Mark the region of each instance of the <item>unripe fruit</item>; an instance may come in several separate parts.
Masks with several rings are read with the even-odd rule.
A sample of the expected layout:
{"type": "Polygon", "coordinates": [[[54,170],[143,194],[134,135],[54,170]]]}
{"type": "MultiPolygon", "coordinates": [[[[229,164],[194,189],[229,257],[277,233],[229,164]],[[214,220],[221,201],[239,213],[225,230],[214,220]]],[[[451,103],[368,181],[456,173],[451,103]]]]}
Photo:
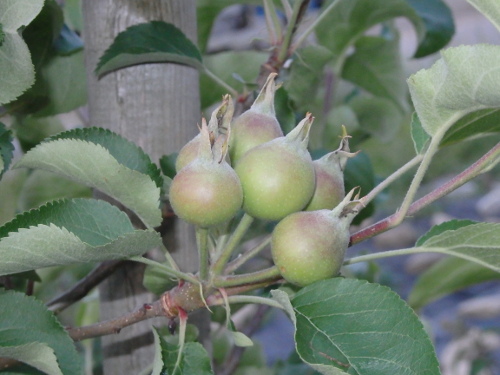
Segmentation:
{"type": "Polygon", "coordinates": [[[232,134],[230,142],[230,149],[229,154],[233,165],[249,150],[273,139],[284,135],[276,118],[274,107],[274,98],[276,87],[274,80],[277,75],[276,73],[271,73],[254,102],[250,109],[243,113],[233,121],[232,128],[232,134]]]}
{"type": "Polygon", "coordinates": [[[170,202],[175,213],[185,221],[205,228],[220,224],[232,218],[241,207],[243,198],[241,185],[238,177],[235,172],[224,159],[227,151],[227,143],[219,143],[215,140],[211,141],[206,121],[202,121],[200,146],[197,158],[179,171],[172,181],[169,193],[170,202]]]}
{"type": "Polygon", "coordinates": [[[271,249],[274,262],[280,271],[283,278],[289,282],[299,286],[305,286],[317,281],[333,277],[338,274],[343,262],[345,252],[348,247],[350,237],[349,226],[352,220],[357,213],[357,209],[351,207],[355,206],[358,202],[351,202],[352,192],[333,210],[304,211],[292,214],[283,219],[275,228],[272,235],[271,249]]]}
{"type": "MultiPolygon", "coordinates": [[[[231,97],[229,95],[225,95],[220,106],[215,109],[208,124],[209,137],[212,142],[219,137],[219,135],[226,133],[233,115],[234,109],[231,97]]],[[[201,132],[192,139],[180,150],[175,163],[176,171],[178,172],[185,166],[191,162],[197,157],[200,146],[201,138],[201,132]]]]}
{"type": "Polygon", "coordinates": [[[316,184],[315,190],[312,199],[303,210],[310,211],[325,209],[331,210],[341,202],[345,196],[344,179],[343,172],[348,159],[358,154],[356,153],[350,153],[348,139],[349,137],[346,132],[345,127],[343,127],[343,134],[340,146],[337,150],[325,155],[321,158],[313,161],[315,170],[316,184]]]}
{"type": "Polygon", "coordinates": [[[314,191],[315,183],[314,169],[311,158],[307,150],[308,134],[314,118],[308,113],[305,119],[285,137],[281,137],[256,147],[246,153],[236,164],[235,170],[240,178],[244,195],[243,208],[250,216],[267,220],[279,220],[293,212],[300,211],[310,200],[314,191]]]}

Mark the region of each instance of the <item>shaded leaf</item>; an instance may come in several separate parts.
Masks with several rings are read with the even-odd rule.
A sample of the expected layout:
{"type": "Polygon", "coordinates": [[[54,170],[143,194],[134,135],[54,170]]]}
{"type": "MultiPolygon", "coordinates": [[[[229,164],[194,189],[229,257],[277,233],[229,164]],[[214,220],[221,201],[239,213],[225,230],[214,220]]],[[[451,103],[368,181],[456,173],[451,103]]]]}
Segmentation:
{"type": "MultiPolygon", "coordinates": [[[[359,153],[356,157],[348,159],[344,173],[344,179],[345,191],[347,192],[356,187],[360,188],[361,196],[368,194],[376,185],[376,178],[370,158],[366,153],[359,153]]],[[[363,220],[374,214],[376,201],[372,201],[356,215],[353,221],[353,224],[359,224],[363,220]]]]}
{"type": "MultiPolygon", "coordinates": [[[[267,60],[268,54],[264,52],[254,51],[233,51],[214,54],[204,57],[204,65],[215,75],[239,92],[245,92],[245,86],[244,82],[250,82],[254,83],[259,73],[260,66],[267,60]],[[236,80],[236,76],[240,78],[236,80]]],[[[203,73],[200,78],[201,107],[205,108],[221,100],[222,95],[227,94],[227,90],[214,84],[213,80],[203,73]]]]}
{"type": "Polygon", "coordinates": [[[500,224],[496,223],[478,223],[464,226],[454,230],[447,230],[439,234],[432,236],[421,243],[414,249],[426,252],[436,252],[455,256],[481,265],[497,272],[500,272],[500,224]]]}
{"type": "Polygon", "coordinates": [[[23,185],[28,175],[28,170],[9,170],[0,182],[0,197],[9,197],[9,199],[0,199],[0,225],[13,219],[19,211],[18,202],[19,195],[23,185]]]}
{"type": "Polygon", "coordinates": [[[156,164],[152,162],[148,154],[141,148],[134,143],[116,133],[102,128],[93,127],[89,128],[84,128],[74,129],[54,135],[50,140],[67,139],[78,139],[94,143],[102,146],[121,164],[131,169],[147,175],[155,182],[157,187],[162,187],[163,183],[160,170],[156,164]]]}
{"type": "Polygon", "coordinates": [[[399,39],[393,34],[389,40],[384,37],[367,36],[359,38],[355,44],[355,51],[346,59],[342,73],[342,77],[363,88],[374,95],[389,99],[395,104],[404,112],[408,108],[407,97],[407,87],[404,82],[405,74],[402,64],[399,49],[399,39]]]}
{"type": "Polygon", "coordinates": [[[451,11],[444,1],[438,0],[407,0],[411,7],[413,7],[422,20],[425,26],[425,36],[420,42],[416,51],[414,57],[419,58],[429,55],[438,51],[449,43],[454,34],[455,30],[453,18],[451,11]]]}
{"type": "Polygon", "coordinates": [[[411,126],[411,135],[414,147],[417,154],[419,154],[423,152],[430,138],[430,136],[425,132],[417,115],[415,111],[412,115],[411,123],[410,128],[411,126]]]}
{"type": "MultiPolygon", "coordinates": [[[[383,142],[387,142],[393,139],[398,132],[403,120],[403,114],[392,101],[381,97],[373,97],[361,95],[352,99],[349,103],[355,113],[360,126],[358,132],[364,132],[374,137],[383,142]]],[[[353,137],[356,137],[356,133],[353,133],[353,137]]]]}
{"type": "Polygon", "coordinates": [[[52,225],[40,225],[26,229],[21,229],[0,240],[0,254],[4,260],[0,265],[0,275],[6,275],[46,267],[84,263],[98,262],[107,260],[122,259],[141,254],[161,245],[161,239],[156,232],[148,230],[139,230],[125,234],[101,246],[93,246],[84,242],[76,235],[63,228],[52,225]]]}
{"type": "MultiPolygon", "coordinates": [[[[145,268],[143,282],[144,287],[151,292],[156,295],[160,295],[174,287],[178,283],[177,279],[172,278],[171,274],[163,268],[149,265],[145,268]]],[[[170,266],[169,262],[164,265],[170,266]]]]}
{"type": "Polygon", "coordinates": [[[162,156],[159,161],[161,170],[164,175],[171,179],[175,178],[176,172],[175,164],[178,154],[179,153],[173,153],[171,154],[162,156]]]}
{"type": "MultiPolygon", "coordinates": [[[[431,68],[420,71],[410,77],[408,81],[412,98],[415,108],[423,127],[432,137],[437,133],[443,134],[462,118],[477,111],[500,108],[500,92],[496,89],[500,84],[500,70],[498,66],[500,62],[500,46],[486,45],[482,45],[453,47],[441,52],[441,58],[431,68]]],[[[475,121],[466,124],[470,133],[474,133],[475,121]]]]}
{"type": "Polygon", "coordinates": [[[317,45],[311,45],[300,49],[295,52],[293,59],[287,78],[283,84],[290,98],[298,108],[305,109],[315,98],[319,83],[323,76],[324,67],[328,62],[332,60],[333,56],[332,52],[323,46],[317,45]]]}
{"type": "Polygon", "coordinates": [[[63,374],[60,369],[55,355],[53,349],[44,343],[36,342],[33,342],[22,345],[14,346],[0,346],[0,357],[8,357],[27,364],[45,373],[56,375],[63,374]]]}
{"type": "Polygon", "coordinates": [[[455,230],[473,224],[477,224],[477,222],[470,220],[450,220],[434,226],[416,241],[416,246],[420,246],[432,237],[442,233],[449,230],[455,230]]]}
{"type": "Polygon", "coordinates": [[[302,359],[318,371],[324,374],[386,375],[391,374],[405,375],[440,374],[438,362],[431,342],[421,322],[408,305],[395,293],[386,287],[354,279],[333,278],[312,284],[302,289],[290,299],[286,293],[278,290],[272,291],[273,296],[282,304],[291,316],[295,329],[296,349],[302,359]]]}
{"type": "Polygon", "coordinates": [[[182,64],[191,66],[199,70],[203,70],[202,59],[201,55],[197,47],[187,38],[183,32],[172,24],[161,21],[150,21],[152,22],[135,25],[128,28],[124,31],[117,35],[112,44],[104,53],[101,57],[98,63],[95,71],[97,75],[101,76],[114,70],[134,65],[146,63],[165,62],[182,64]]]}
{"type": "MultiPolygon", "coordinates": [[[[75,348],[73,341],[51,311],[50,313],[41,301],[18,292],[0,290],[0,306],[2,306],[2,314],[0,314],[0,348],[25,345],[37,342],[45,345],[53,349],[61,370],[64,375],[72,375],[82,373],[80,357],[75,348]]],[[[42,361],[51,362],[51,357],[44,357],[42,361]]],[[[36,356],[36,353],[30,351],[30,355],[36,356]]]]}
{"type": "Polygon", "coordinates": [[[440,146],[446,146],[476,136],[487,136],[496,133],[500,133],[500,109],[484,109],[466,115],[453,124],[442,139],[440,146]]]}
{"type": "Polygon", "coordinates": [[[415,309],[419,309],[433,301],[454,292],[479,283],[500,279],[500,273],[467,260],[455,257],[448,257],[439,261],[433,265],[423,273],[419,277],[412,289],[408,298],[408,303],[415,309]]]}
{"type": "Polygon", "coordinates": [[[24,167],[41,169],[56,173],[86,185],[97,189],[117,200],[137,214],[146,225],[153,227],[160,225],[161,221],[161,213],[159,207],[160,188],[156,186],[149,176],[127,167],[120,163],[107,149],[100,145],[76,139],[57,139],[40,144],[26,153],[16,165],[16,168],[24,167]]]}
{"type": "Polygon", "coordinates": [[[14,145],[12,143],[13,139],[11,131],[7,129],[5,125],[0,121],[0,179],[6,170],[7,171],[11,163],[14,149],[14,145]]]}
{"type": "MultiPolygon", "coordinates": [[[[405,17],[410,21],[416,30],[419,42],[423,39],[425,32],[424,23],[411,6],[404,0],[335,0],[335,3],[328,13],[319,24],[316,29],[316,35],[318,40],[321,45],[329,49],[333,54],[334,69],[336,73],[340,73],[348,50],[356,41],[360,37],[369,29],[373,26],[397,17],[405,17]]],[[[325,1],[323,6],[322,11],[332,3],[332,1],[325,1]]]]}
{"type": "Polygon", "coordinates": [[[469,3],[482,13],[494,24],[496,28],[500,31],[500,4],[495,0],[468,0],[469,3]]]}
{"type": "Polygon", "coordinates": [[[69,199],[74,198],[92,198],[92,190],[88,187],[65,178],[54,173],[41,170],[34,170],[29,175],[21,189],[19,196],[19,210],[24,211],[38,207],[46,203],[51,201],[65,198],[69,199]]]}
{"type": "Polygon", "coordinates": [[[194,342],[185,342],[180,363],[178,370],[173,372],[178,355],[179,346],[168,342],[161,336],[158,330],[154,327],[153,331],[155,340],[155,355],[154,364],[152,375],[214,375],[211,368],[210,359],[206,351],[201,344],[194,342]]]}

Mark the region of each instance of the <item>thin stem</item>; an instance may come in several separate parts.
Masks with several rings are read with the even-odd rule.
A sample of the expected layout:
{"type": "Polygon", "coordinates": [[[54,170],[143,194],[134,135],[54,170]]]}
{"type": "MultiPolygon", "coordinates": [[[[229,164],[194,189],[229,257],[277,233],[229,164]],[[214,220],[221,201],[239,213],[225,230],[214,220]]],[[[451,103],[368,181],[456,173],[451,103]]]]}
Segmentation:
{"type": "Polygon", "coordinates": [[[359,256],[344,260],[344,265],[348,265],[363,262],[390,257],[406,255],[420,253],[443,253],[442,248],[426,248],[418,247],[416,248],[412,248],[393,250],[376,253],[359,256]]]}
{"type": "Polygon", "coordinates": [[[233,233],[229,239],[226,245],[222,250],[220,254],[216,254],[216,260],[211,269],[213,276],[217,276],[221,274],[233,252],[236,248],[240,242],[254,220],[254,218],[249,215],[245,213],[235,229],[233,233]]]}
{"type": "MultiPolygon", "coordinates": [[[[283,309],[282,305],[276,301],[272,299],[264,297],[248,295],[235,295],[231,296],[228,296],[227,299],[230,304],[243,303],[249,303],[266,305],[278,308],[283,309]]],[[[211,300],[211,306],[224,305],[224,299],[221,297],[211,300]]]]}
{"type": "Polygon", "coordinates": [[[199,258],[199,273],[201,281],[205,281],[208,279],[209,269],[209,261],[208,238],[208,229],[202,228],[196,228],[196,235],[198,248],[199,258]]]}
{"type": "Polygon", "coordinates": [[[239,255],[236,259],[229,263],[225,270],[225,273],[228,274],[232,273],[249,260],[257,255],[270,244],[271,240],[271,236],[269,235],[260,243],[256,246],[245,252],[239,255]]]}
{"type": "Polygon", "coordinates": [[[129,260],[160,268],[166,271],[170,276],[182,279],[196,285],[200,285],[200,281],[192,275],[179,271],[159,262],[145,258],[140,256],[129,258],[129,260]]]}
{"type": "Polygon", "coordinates": [[[413,158],[394,172],[378,185],[373,189],[365,196],[360,200],[365,207],[369,203],[380,193],[391,184],[399,178],[405,173],[409,170],[415,166],[422,160],[423,156],[421,153],[413,158]]]}
{"type": "Polygon", "coordinates": [[[294,44],[291,48],[291,53],[293,53],[307,38],[314,30],[323,19],[337,6],[339,2],[337,1],[333,1],[328,7],[324,9],[321,13],[306,29],[296,40],[294,44]]]}
{"type": "Polygon", "coordinates": [[[310,0],[302,0],[300,1],[296,1],[293,6],[293,11],[291,16],[288,22],[286,32],[283,39],[278,56],[277,60],[283,63],[291,54],[290,49],[291,43],[299,22],[303,15],[308,4],[310,0]]]}
{"type": "Polygon", "coordinates": [[[276,9],[274,5],[273,0],[264,0],[263,2],[266,24],[269,35],[269,39],[271,45],[276,45],[282,32],[280,22],[277,16],[276,9]]]}
{"type": "Polygon", "coordinates": [[[243,274],[239,275],[229,276],[216,277],[213,281],[214,286],[218,288],[225,288],[247,284],[255,284],[264,282],[269,281],[278,280],[281,276],[279,269],[275,265],[266,269],[250,273],[243,274]]]}
{"type": "MultiPolygon", "coordinates": [[[[438,188],[429,193],[415,202],[411,204],[407,212],[407,216],[412,215],[442,197],[455,190],[480,174],[488,170],[498,162],[500,157],[500,142],[474,163],[462,172],[438,188]]],[[[397,213],[355,233],[351,237],[351,245],[353,245],[386,231],[394,226],[393,223],[395,222],[397,213]]]]}
{"type": "Polygon", "coordinates": [[[228,93],[234,97],[238,97],[238,91],[234,89],[208,69],[205,66],[204,71],[204,73],[220,86],[224,88],[228,93]]]}
{"type": "MultiPolygon", "coordinates": [[[[427,171],[434,156],[438,150],[441,140],[449,126],[445,123],[433,136],[429,145],[426,151],[411,183],[404,199],[400,207],[396,213],[394,219],[391,223],[392,226],[397,226],[403,221],[422,181],[424,176],[427,171]]],[[[451,123],[455,122],[453,119],[451,123]]]]}

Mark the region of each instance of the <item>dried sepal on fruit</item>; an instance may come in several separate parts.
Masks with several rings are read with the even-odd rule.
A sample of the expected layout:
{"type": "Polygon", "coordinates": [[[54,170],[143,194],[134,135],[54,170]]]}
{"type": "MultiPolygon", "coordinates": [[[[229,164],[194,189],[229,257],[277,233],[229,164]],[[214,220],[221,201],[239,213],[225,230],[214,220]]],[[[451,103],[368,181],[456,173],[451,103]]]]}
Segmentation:
{"type": "Polygon", "coordinates": [[[343,125],[342,130],[343,131],[339,148],[325,155],[319,159],[313,161],[315,171],[316,185],[314,193],[310,201],[307,205],[304,210],[311,211],[323,209],[332,209],[340,203],[345,196],[344,179],[344,170],[348,159],[355,156],[360,152],[350,153],[349,142],[350,135],[348,135],[345,127],[343,125]]]}
{"type": "Polygon", "coordinates": [[[271,73],[251,107],[232,122],[232,135],[230,143],[230,158],[233,164],[239,160],[246,152],[255,147],[271,140],[284,135],[275,114],[274,103],[274,99],[276,88],[275,80],[277,73],[271,73]]]}

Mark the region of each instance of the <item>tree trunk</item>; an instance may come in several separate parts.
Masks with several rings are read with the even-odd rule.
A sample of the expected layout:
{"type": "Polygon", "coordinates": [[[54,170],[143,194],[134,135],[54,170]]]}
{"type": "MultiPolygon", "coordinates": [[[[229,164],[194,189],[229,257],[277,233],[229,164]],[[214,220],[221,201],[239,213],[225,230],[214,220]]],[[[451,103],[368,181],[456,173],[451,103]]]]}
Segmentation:
{"type": "MultiPolygon", "coordinates": [[[[104,127],[118,133],[139,145],[156,161],[163,155],[178,151],[190,139],[196,134],[200,113],[198,74],[196,70],[186,66],[171,64],[148,64],[125,68],[109,74],[98,80],[94,73],[98,59],[111,44],[117,34],[132,25],[153,20],[161,20],[175,24],[192,40],[196,41],[196,0],[171,1],[167,0],[86,0],[82,2],[85,22],[84,34],[88,82],[90,122],[92,126],[104,127]]],[[[136,374],[152,363],[153,354],[152,347],[151,321],[146,321],[125,329],[117,335],[103,337],[104,374],[136,374]]],[[[143,267],[133,264],[115,273],[100,287],[101,303],[101,321],[118,316],[152,300],[153,296],[142,287],[143,267]]],[[[167,239],[168,246],[181,269],[192,272],[197,269],[196,245],[192,228],[177,220],[167,239]]]]}

